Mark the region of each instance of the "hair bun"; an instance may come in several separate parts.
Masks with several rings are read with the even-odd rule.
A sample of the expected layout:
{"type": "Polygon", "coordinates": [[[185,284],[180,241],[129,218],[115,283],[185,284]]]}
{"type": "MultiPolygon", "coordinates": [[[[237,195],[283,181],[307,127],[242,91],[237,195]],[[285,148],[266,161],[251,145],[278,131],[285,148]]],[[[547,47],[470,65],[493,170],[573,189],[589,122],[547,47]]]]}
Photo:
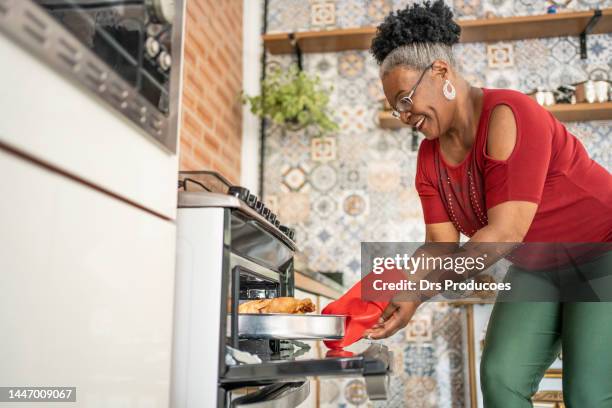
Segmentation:
{"type": "Polygon", "coordinates": [[[391,12],[377,28],[376,36],[372,41],[370,51],[380,65],[387,55],[397,47],[414,43],[441,43],[451,46],[459,41],[461,29],[453,20],[453,13],[443,0],[437,0],[433,3],[426,1],[422,4],[416,3],[401,10],[391,12]]]}

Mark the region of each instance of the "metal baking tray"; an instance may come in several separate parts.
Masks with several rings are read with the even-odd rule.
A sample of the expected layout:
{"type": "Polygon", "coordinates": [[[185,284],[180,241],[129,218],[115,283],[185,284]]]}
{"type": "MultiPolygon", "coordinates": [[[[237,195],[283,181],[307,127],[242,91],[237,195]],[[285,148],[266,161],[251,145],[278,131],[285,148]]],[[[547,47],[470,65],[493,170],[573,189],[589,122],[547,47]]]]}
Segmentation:
{"type": "Polygon", "coordinates": [[[242,313],[238,315],[238,332],[240,338],[286,339],[291,340],[330,339],[340,339],[344,337],[344,329],[346,316],[340,315],[272,314],[244,314],[242,313]]]}

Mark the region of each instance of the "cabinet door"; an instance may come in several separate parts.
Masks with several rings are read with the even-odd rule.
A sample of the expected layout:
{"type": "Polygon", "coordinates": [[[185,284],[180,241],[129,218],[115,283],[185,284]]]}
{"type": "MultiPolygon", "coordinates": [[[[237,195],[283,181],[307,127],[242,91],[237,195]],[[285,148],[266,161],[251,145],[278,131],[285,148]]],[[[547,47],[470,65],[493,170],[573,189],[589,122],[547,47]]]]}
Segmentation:
{"type": "Polygon", "coordinates": [[[167,407],[169,397],[174,274],[175,225],[171,223],[0,150],[0,292],[0,384],[20,386],[77,386],[77,406],[98,407],[167,407]]]}

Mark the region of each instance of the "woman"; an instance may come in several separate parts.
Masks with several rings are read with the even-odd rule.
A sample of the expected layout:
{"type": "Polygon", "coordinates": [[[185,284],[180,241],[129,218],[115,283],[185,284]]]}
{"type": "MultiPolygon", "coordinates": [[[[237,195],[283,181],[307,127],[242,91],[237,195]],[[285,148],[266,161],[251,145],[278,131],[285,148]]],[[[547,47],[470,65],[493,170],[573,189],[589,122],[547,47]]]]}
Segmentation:
{"type": "MultiPolygon", "coordinates": [[[[460,28],[452,19],[452,11],[440,0],[432,4],[414,5],[388,16],[378,29],[370,50],[379,64],[385,96],[401,121],[419,130],[425,137],[419,149],[415,184],[421,199],[428,242],[458,242],[460,233],[470,237],[470,242],[612,242],[612,175],[590,158],[580,142],[554,117],[530,98],[516,91],[472,87],[457,71],[451,47],[459,40],[460,28]]],[[[530,400],[547,368],[563,347],[563,386],[566,406],[577,408],[599,408],[612,406],[612,303],[567,303],[555,302],[507,303],[497,302],[491,315],[481,366],[481,381],[485,407],[490,408],[532,407],[530,400]]],[[[420,303],[394,301],[385,311],[380,323],[365,334],[372,339],[387,338],[406,325],[420,303]]],[[[599,257],[598,269],[612,268],[612,256],[599,257]]]]}

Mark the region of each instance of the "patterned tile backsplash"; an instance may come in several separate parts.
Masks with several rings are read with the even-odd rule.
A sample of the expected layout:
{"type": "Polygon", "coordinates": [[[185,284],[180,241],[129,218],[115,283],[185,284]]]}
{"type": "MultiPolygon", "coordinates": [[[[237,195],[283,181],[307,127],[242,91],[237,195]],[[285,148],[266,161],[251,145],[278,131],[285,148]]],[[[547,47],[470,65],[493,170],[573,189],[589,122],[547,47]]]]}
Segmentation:
{"type": "MultiPolygon", "coordinates": [[[[346,285],[351,285],[360,278],[360,241],[423,241],[424,233],[420,203],[414,185],[416,159],[415,140],[410,129],[386,130],[378,127],[377,118],[383,96],[376,65],[367,51],[348,51],[335,53],[303,54],[304,69],[319,76],[326,85],[332,86],[331,103],[340,131],[324,138],[315,138],[306,130],[294,132],[268,125],[265,143],[264,184],[265,200],[281,218],[296,229],[297,240],[302,250],[301,261],[316,271],[343,271],[346,285]]],[[[363,394],[363,381],[354,379],[322,385],[321,407],[379,406],[384,407],[462,407],[469,405],[466,395],[464,328],[465,311],[442,304],[429,304],[420,309],[407,327],[386,341],[395,354],[396,369],[392,381],[392,394],[387,402],[372,404],[363,394]]],[[[527,92],[538,86],[553,87],[586,79],[612,79],[612,34],[590,35],[588,41],[588,59],[580,60],[578,37],[551,38],[486,44],[482,43],[457,44],[455,52],[461,72],[473,85],[500,88],[511,88],[527,92]]],[[[277,32],[328,29],[376,25],[392,10],[411,4],[415,0],[268,0],[268,32],[277,32]]],[[[446,0],[459,18],[479,18],[491,13],[501,16],[543,14],[550,2],[539,0],[446,0]]],[[[581,140],[594,159],[608,169],[612,170],[612,121],[567,123],[567,128],[581,140]]],[[[565,7],[577,10],[612,7],[612,0],[570,0],[565,7]]],[[[286,66],[295,61],[291,55],[267,55],[270,63],[286,66]]]]}
{"type": "MultiPolygon", "coordinates": [[[[310,30],[344,28],[378,25],[390,11],[403,8],[421,0],[268,0],[268,32],[306,31],[310,30]]],[[[490,16],[506,17],[511,16],[541,14],[546,13],[548,6],[556,4],[561,12],[565,10],[589,10],[597,7],[602,8],[611,7],[612,0],[445,0],[446,4],[453,8],[454,16],[461,19],[472,19],[490,16]]]]}

